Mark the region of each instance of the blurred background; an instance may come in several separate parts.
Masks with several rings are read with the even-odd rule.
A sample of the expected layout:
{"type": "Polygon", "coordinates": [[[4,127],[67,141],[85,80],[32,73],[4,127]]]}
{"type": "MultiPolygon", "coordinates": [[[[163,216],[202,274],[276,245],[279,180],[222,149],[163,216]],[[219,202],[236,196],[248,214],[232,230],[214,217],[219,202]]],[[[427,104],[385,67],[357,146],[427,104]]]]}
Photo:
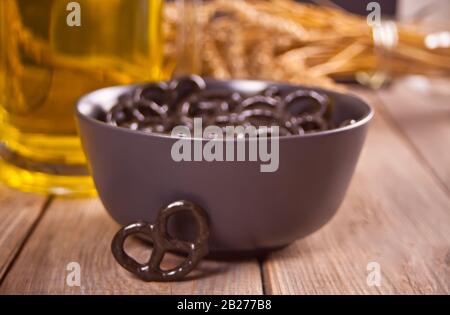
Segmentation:
{"type": "Polygon", "coordinates": [[[335,82],[357,82],[377,89],[394,77],[406,74],[447,75],[449,70],[449,27],[445,14],[449,9],[449,1],[378,1],[379,6],[377,23],[369,24],[366,17],[375,10],[370,1],[335,1],[325,0],[303,1],[219,1],[194,1],[175,3],[169,1],[164,12],[164,32],[167,37],[164,68],[167,74],[172,73],[194,72],[221,78],[238,77],[270,79],[333,87],[335,82]]]}

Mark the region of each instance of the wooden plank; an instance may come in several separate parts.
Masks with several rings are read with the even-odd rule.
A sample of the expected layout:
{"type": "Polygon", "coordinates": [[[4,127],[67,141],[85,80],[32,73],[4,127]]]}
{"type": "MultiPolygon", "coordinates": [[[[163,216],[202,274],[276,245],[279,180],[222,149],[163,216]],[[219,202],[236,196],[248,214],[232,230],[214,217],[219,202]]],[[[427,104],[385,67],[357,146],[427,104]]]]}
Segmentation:
{"type": "Polygon", "coordinates": [[[39,218],[46,202],[47,198],[17,191],[0,184],[0,283],[9,267],[26,239],[32,228],[39,218]]]}
{"type": "Polygon", "coordinates": [[[272,254],[263,264],[263,273],[267,288],[266,292],[276,294],[337,294],[450,293],[450,198],[436,182],[435,178],[416,156],[414,152],[378,112],[374,120],[360,161],[346,198],[335,218],[321,230],[281,251],[272,254]],[[377,262],[381,269],[381,286],[369,286],[367,282],[368,272],[367,267],[370,262],[377,262]]]}
{"type": "MultiPolygon", "coordinates": [[[[97,199],[86,200],[57,200],[53,202],[32,237],[27,244],[3,283],[0,293],[41,294],[262,294],[262,284],[259,263],[255,260],[243,261],[239,263],[233,263],[209,261],[203,261],[199,267],[200,275],[196,275],[188,281],[173,283],[146,283],[139,280],[119,266],[115,261],[110,250],[110,243],[114,234],[120,228],[107,214],[97,199]],[[69,262],[76,262],[80,264],[81,278],[81,287],[71,287],[66,284],[66,278],[69,273],[66,269],[69,262]]],[[[141,259],[145,251],[137,242],[132,242],[129,250],[141,259]]]]}
{"type": "Polygon", "coordinates": [[[450,101],[448,89],[449,81],[445,81],[446,91],[441,93],[432,93],[426,90],[427,86],[420,87],[428,81],[423,81],[418,78],[411,77],[411,78],[399,81],[395,83],[387,90],[381,90],[378,94],[381,99],[386,111],[408,139],[413,146],[430,166],[433,170],[434,174],[440,179],[449,192],[450,190],[450,101]]]}

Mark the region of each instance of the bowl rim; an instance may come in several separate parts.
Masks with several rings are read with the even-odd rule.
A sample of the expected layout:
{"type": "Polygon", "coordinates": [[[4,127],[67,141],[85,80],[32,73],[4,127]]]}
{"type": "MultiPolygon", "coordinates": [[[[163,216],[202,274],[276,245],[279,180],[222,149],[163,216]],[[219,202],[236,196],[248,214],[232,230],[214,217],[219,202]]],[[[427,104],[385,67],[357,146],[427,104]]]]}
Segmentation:
{"type": "MultiPolygon", "coordinates": [[[[240,83],[255,84],[275,84],[307,89],[314,90],[319,90],[325,92],[355,99],[366,108],[367,114],[353,124],[345,126],[317,132],[298,135],[277,136],[279,140],[296,139],[303,139],[331,135],[348,131],[361,127],[369,123],[374,118],[374,110],[369,104],[360,97],[352,92],[344,93],[320,87],[304,85],[294,84],[287,82],[281,82],[266,80],[244,80],[238,79],[224,80],[220,80],[208,78],[203,78],[208,82],[225,82],[238,84],[240,83]]],[[[135,130],[113,126],[92,117],[82,112],[81,108],[85,106],[92,106],[96,105],[90,99],[94,97],[98,94],[104,93],[108,91],[123,90],[128,90],[134,87],[138,87],[146,83],[136,83],[138,84],[118,85],[106,87],[92,91],[80,97],[77,101],[75,107],[75,113],[77,118],[100,127],[134,135],[162,139],[170,139],[175,140],[187,138],[175,137],[169,134],[151,133],[147,133],[135,130]]],[[[218,141],[236,141],[236,139],[210,139],[191,137],[186,140],[218,141]]],[[[151,83],[166,82],[165,80],[151,82],[151,83]]],[[[245,141],[250,140],[246,137],[245,141]]]]}

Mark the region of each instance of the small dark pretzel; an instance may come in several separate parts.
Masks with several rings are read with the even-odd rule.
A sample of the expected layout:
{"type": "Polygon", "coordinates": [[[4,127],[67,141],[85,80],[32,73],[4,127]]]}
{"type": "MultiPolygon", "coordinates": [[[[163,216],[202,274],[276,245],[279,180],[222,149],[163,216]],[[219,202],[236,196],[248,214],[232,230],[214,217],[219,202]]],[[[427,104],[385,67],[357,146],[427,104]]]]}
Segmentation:
{"type": "Polygon", "coordinates": [[[289,112],[293,116],[297,116],[305,114],[315,114],[321,116],[325,114],[329,102],[328,97],[324,94],[319,93],[315,91],[309,90],[296,90],[286,96],[282,105],[282,110],[289,112]],[[307,104],[297,103],[302,100],[309,100],[312,102],[307,104]],[[298,107],[296,111],[294,107],[298,107]]]}
{"type": "Polygon", "coordinates": [[[208,221],[206,212],[198,206],[188,201],[178,201],[171,204],[159,212],[156,222],[153,225],[143,221],[136,222],[126,226],[119,230],[114,237],[111,245],[112,253],[119,264],[127,270],[145,281],[155,281],[159,282],[174,281],[180,280],[193,270],[200,261],[208,252],[208,246],[209,232],[208,221]],[[169,218],[173,215],[182,211],[189,211],[195,219],[198,225],[198,234],[196,240],[189,242],[172,238],[167,231],[167,223],[169,218]],[[124,244],[127,237],[136,234],[142,234],[148,237],[153,243],[153,249],[151,257],[147,263],[141,264],[127,254],[124,249],[124,244]],[[187,257],[180,265],[170,270],[162,270],[160,266],[164,256],[167,251],[186,253],[187,257]]]}
{"type": "Polygon", "coordinates": [[[152,101],[156,103],[160,106],[168,105],[169,99],[169,87],[167,83],[162,82],[160,83],[154,83],[145,85],[137,89],[134,94],[134,98],[135,102],[143,100],[152,101]]]}

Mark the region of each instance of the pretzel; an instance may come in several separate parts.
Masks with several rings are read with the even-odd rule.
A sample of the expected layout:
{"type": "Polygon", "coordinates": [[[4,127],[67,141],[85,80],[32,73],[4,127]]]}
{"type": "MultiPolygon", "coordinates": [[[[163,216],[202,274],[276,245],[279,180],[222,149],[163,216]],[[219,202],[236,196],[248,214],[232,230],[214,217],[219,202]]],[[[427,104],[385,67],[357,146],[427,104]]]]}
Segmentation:
{"type": "Polygon", "coordinates": [[[182,279],[195,268],[202,258],[206,256],[208,252],[209,226],[207,215],[205,211],[197,205],[189,201],[181,200],[183,201],[177,201],[160,210],[154,225],[143,221],[134,222],[124,227],[117,232],[112,241],[111,248],[114,257],[121,266],[141,279],[145,281],[154,281],[158,282],[177,281],[182,279]],[[170,217],[182,211],[187,211],[193,216],[197,223],[198,227],[198,235],[194,241],[184,241],[171,237],[167,231],[167,224],[170,217]],[[126,240],[130,235],[142,234],[149,238],[153,244],[153,249],[152,254],[148,262],[141,264],[131,257],[125,252],[124,244],[126,240]],[[179,252],[187,254],[186,258],[181,264],[174,268],[169,270],[162,270],[160,265],[166,252],[179,252]]]}

